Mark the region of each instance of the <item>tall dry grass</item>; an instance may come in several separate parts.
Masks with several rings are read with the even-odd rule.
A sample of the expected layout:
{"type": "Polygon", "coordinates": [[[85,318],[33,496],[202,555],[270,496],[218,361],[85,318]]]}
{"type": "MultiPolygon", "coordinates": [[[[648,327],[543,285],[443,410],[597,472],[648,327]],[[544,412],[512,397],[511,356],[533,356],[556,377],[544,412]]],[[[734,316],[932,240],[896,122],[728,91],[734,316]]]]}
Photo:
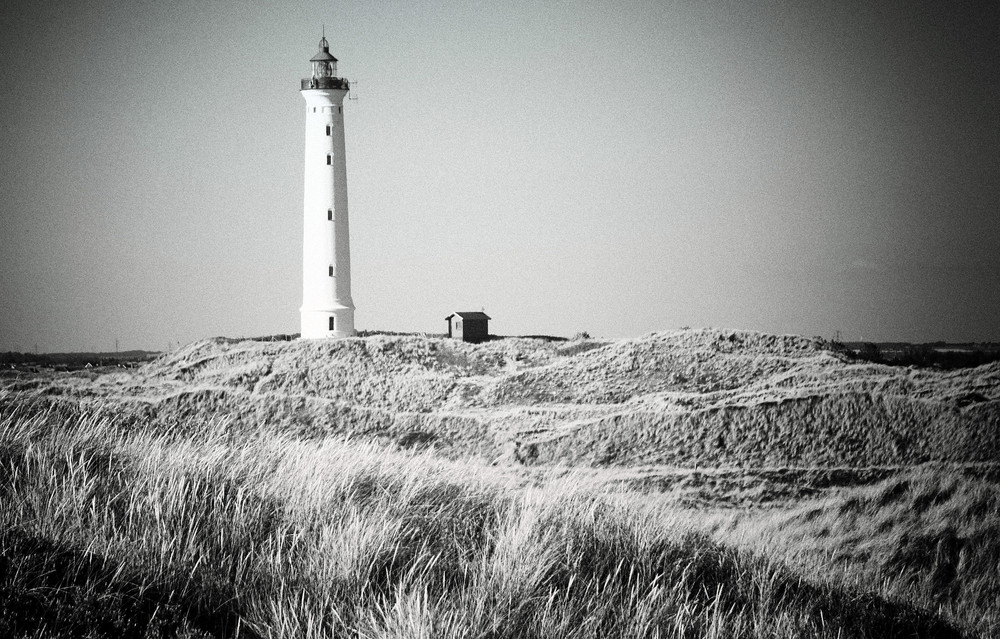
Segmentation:
{"type": "Polygon", "coordinates": [[[986,637],[1000,636],[1000,487],[995,466],[955,468],[930,465],[910,470],[867,487],[846,489],[826,498],[783,511],[742,515],[727,525],[717,526],[716,539],[756,552],[766,550],[768,554],[807,573],[820,574],[833,583],[854,587],[866,587],[889,599],[911,602],[986,637]]]}
{"type": "Polygon", "coordinates": [[[667,510],[642,512],[575,485],[572,475],[539,488],[519,488],[488,468],[332,439],[307,442],[264,430],[235,436],[224,422],[194,419],[175,434],[136,427],[128,430],[96,413],[63,421],[7,413],[0,424],[0,636],[29,637],[623,637],[959,637],[961,633],[932,612],[857,588],[834,587],[755,554],[720,544],[678,525],[667,510]]]}

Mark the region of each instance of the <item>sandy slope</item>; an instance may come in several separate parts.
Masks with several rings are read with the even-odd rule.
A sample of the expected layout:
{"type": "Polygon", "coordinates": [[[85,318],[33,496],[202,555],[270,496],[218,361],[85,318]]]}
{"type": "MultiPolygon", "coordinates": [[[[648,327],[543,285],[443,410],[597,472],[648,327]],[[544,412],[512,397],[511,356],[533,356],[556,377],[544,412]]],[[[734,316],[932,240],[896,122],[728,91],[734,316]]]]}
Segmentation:
{"type": "Polygon", "coordinates": [[[334,433],[394,442],[404,447],[431,445],[447,456],[474,455],[505,462],[614,466],[663,465],[786,465],[819,466],[903,464],[931,460],[964,462],[1000,460],[1000,364],[948,372],[857,363],[816,339],[722,330],[682,330],[629,339],[558,342],[513,337],[475,346],[444,339],[409,336],[377,336],[336,341],[265,342],[216,340],[200,341],[152,362],[136,372],[50,384],[7,378],[0,402],[7,408],[30,397],[39,407],[56,403],[59,410],[112,410],[120,419],[140,419],[166,428],[191,429],[202,419],[228,419],[237,427],[275,426],[307,436],[334,433]]]}

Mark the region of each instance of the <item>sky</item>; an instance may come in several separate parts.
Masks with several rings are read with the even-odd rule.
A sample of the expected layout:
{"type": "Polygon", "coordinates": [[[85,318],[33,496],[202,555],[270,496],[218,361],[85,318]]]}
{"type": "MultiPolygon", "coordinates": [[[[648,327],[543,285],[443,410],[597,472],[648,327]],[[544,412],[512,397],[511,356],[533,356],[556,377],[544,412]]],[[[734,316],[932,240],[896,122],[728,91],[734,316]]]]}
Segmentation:
{"type": "Polygon", "coordinates": [[[87,0],[43,2],[8,0],[0,11],[0,351],[162,350],[212,336],[246,337],[298,332],[301,297],[304,101],[298,91],[324,26],[341,75],[352,81],[352,99],[345,108],[353,295],[358,329],[441,332],[451,311],[486,309],[494,334],[624,337],[683,327],[717,327],[873,341],[1000,341],[1000,4],[881,1],[444,1],[87,0]]]}

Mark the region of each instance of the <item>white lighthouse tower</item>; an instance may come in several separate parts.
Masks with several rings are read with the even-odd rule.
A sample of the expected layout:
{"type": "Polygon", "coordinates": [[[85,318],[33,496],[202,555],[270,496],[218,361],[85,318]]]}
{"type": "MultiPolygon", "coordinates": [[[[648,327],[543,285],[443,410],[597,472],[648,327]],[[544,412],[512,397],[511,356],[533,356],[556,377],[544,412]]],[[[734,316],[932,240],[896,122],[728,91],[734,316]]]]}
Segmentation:
{"type": "Polygon", "coordinates": [[[301,81],[301,92],[306,102],[303,263],[303,301],[301,309],[301,338],[339,338],[354,336],[354,305],[351,294],[349,231],[343,102],[350,86],[346,79],[337,77],[336,58],[330,54],[327,40],[323,37],[319,42],[320,51],[311,58],[312,75],[301,81]]]}

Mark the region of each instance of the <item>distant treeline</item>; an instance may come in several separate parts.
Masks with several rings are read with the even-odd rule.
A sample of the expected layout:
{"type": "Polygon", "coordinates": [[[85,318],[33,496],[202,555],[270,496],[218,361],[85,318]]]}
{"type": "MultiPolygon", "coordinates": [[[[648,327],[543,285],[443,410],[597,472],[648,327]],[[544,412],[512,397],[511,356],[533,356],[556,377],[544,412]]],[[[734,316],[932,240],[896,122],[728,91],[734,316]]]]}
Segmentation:
{"type": "Polygon", "coordinates": [[[80,369],[88,367],[130,365],[150,361],[161,354],[157,352],[138,350],[111,352],[44,353],[0,352],[0,367],[25,367],[30,366],[68,370],[80,369]]]}
{"type": "Polygon", "coordinates": [[[937,342],[916,344],[897,342],[847,342],[843,344],[854,356],[866,361],[902,366],[932,367],[943,369],[950,369],[974,367],[1000,360],[1000,343],[989,342],[979,343],[955,343],[937,342]]]}

